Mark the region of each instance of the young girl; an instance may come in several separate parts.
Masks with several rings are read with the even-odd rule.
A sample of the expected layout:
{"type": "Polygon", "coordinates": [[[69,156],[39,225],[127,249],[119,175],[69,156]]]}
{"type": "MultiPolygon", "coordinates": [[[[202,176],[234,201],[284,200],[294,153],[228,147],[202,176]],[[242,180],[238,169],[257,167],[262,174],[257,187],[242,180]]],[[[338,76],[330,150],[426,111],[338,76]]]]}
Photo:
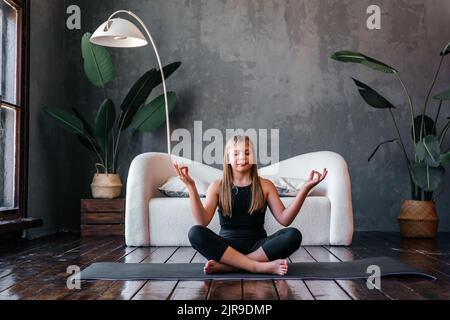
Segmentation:
{"type": "Polygon", "coordinates": [[[275,219],[282,225],[286,227],[291,224],[299,212],[309,191],[325,179],[327,172],[325,168],[322,174],[316,171],[312,171],[309,178],[289,207],[285,208],[279,197],[276,187],[270,180],[260,178],[258,174],[253,144],[248,136],[234,136],[226,145],[224,154],[223,179],[215,181],[208,188],[205,205],[201,201],[193,179],[189,175],[188,168],[174,163],[177,174],[187,187],[189,193],[191,206],[194,218],[197,224],[190,229],[188,234],[191,245],[195,249],[209,260],[204,267],[204,273],[209,274],[244,270],[255,273],[267,273],[285,275],[288,270],[288,263],[286,258],[295,252],[301,245],[302,236],[299,230],[291,227],[283,229],[268,237],[264,228],[265,212],[268,205],[275,219]],[[221,229],[219,235],[207,228],[218,206],[221,229]]]}

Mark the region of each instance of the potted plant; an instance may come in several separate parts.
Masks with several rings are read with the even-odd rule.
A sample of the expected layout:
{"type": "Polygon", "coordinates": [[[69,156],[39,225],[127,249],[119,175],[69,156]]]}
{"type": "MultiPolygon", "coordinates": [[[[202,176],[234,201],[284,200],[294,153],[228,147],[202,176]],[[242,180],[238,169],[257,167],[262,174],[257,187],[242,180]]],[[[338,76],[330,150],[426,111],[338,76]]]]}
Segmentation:
{"type": "MultiPolygon", "coordinates": [[[[104,99],[99,107],[93,124],[86,120],[81,113],[74,108],[71,112],[59,108],[49,107],[44,107],[44,112],[64,128],[70,132],[77,135],[80,143],[95,155],[97,159],[95,166],[97,171],[92,180],[91,189],[93,198],[102,198],[113,199],[120,196],[122,185],[118,169],[118,159],[121,139],[125,130],[132,128],[144,133],[155,132],[165,121],[164,96],[162,95],[147,103],[146,102],[153,89],[162,84],[162,78],[159,70],[152,69],[144,73],[134,84],[120,105],[119,113],[117,112],[113,101],[107,97],[106,86],[114,77],[114,67],[109,52],[103,47],[93,44],[89,41],[91,34],[87,33],[82,37],[81,46],[85,75],[93,85],[102,89],[104,99]]],[[[170,77],[180,66],[181,62],[176,62],[163,67],[165,78],[170,77]]],[[[175,103],[176,96],[174,92],[168,92],[169,111],[172,111],[175,103]]]]}
{"type": "Polygon", "coordinates": [[[427,115],[428,106],[444,60],[450,54],[450,43],[444,47],[440,54],[441,58],[436,72],[427,94],[421,113],[416,114],[410,94],[401,78],[398,70],[384,63],[358,52],[348,51],[340,51],[333,54],[331,58],[339,62],[352,63],[357,63],[386,74],[392,74],[399,82],[406,97],[411,117],[411,133],[407,140],[411,145],[413,152],[408,152],[405,138],[401,134],[393,110],[395,106],[380,94],[363,82],[353,79],[363,100],[371,107],[388,111],[392,120],[396,134],[395,138],[380,143],[371,154],[368,161],[370,162],[381,147],[389,143],[397,143],[401,149],[408,172],[411,184],[411,199],[404,200],[399,217],[400,233],[405,237],[435,237],[437,233],[439,220],[436,210],[435,201],[446,171],[443,166],[450,164],[450,151],[442,151],[444,140],[450,127],[450,118],[447,118],[446,124],[438,131],[438,122],[443,104],[450,99],[450,90],[434,95],[433,99],[438,105],[437,112],[433,118],[427,115]]]}

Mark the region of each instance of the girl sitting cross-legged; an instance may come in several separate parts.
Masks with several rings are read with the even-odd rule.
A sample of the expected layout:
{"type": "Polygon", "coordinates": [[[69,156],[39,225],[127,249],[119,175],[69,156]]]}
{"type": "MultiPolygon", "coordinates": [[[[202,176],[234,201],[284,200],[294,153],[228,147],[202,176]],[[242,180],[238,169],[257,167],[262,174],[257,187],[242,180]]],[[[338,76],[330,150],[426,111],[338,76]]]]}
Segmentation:
{"type": "Polygon", "coordinates": [[[230,272],[240,270],[256,273],[266,273],[284,275],[288,272],[288,263],[287,258],[301,246],[302,234],[298,229],[289,226],[297,216],[310,190],[324,180],[328,174],[326,168],[322,173],[312,171],[308,180],[303,186],[290,206],[286,209],[281,201],[277,190],[272,181],[258,177],[258,170],[255,160],[253,143],[248,136],[234,136],[226,145],[224,155],[223,178],[214,182],[209,186],[206,197],[205,206],[201,201],[194,181],[189,175],[188,168],[174,163],[177,174],[189,190],[190,202],[193,215],[197,224],[190,229],[188,235],[191,245],[195,249],[209,260],[204,267],[204,273],[209,274],[230,272]],[[268,237],[264,228],[265,216],[267,205],[277,221],[286,228],[280,230],[268,237]],[[218,206],[221,227],[219,235],[207,228],[218,206]]]}

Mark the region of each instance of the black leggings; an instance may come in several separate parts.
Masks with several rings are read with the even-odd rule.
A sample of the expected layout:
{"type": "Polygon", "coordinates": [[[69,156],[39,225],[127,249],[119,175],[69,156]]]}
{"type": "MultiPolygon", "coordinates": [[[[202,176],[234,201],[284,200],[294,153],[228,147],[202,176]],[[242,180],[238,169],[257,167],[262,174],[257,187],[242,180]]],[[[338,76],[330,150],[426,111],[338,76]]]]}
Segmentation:
{"type": "Polygon", "coordinates": [[[209,260],[220,261],[226,249],[230,246],[245,255],[255,251],[261,246],[270,261],[287,258],[292,254],[299,249],[302,241],[302,234],[298,229],[290,227],[278,231],[270,236],[258,239],[241,239],[225,238],[218,235],[206,227],[200,225],[196,225],[190,228],[188,235],[191,246],[209,260]]]}

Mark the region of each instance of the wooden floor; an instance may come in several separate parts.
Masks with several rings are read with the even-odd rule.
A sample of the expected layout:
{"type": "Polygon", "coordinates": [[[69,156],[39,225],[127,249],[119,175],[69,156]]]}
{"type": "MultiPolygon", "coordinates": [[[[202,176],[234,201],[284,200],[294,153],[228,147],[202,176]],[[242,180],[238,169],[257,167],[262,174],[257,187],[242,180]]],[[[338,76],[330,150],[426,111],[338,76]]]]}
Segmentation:
{"type": "Polygon", "coordinates": [[[369,257],[384,256],[397,257],[410,264],[437,276],[436,281],[413,277],[395,277],[383,278],[379,289],[369,290],[364,280],[319,281],[315,280],[235,281],[100,281],[82,282],[82,290],[69,290],[66,285],[67,276],[66,269],[68,265],[77,265],[83,268],[94,262],[111,261],[134,263],[172,263],[205,262],[204,258],[191,247],[167,247],[133,248],[126,247],[122,239],[116,237],[96,239],[92,238],[81,238],[71,235],[61,235],[48,238],[0,247],[0,300],[19,299],[100,299],[140,299],[217,300],[298,299],[315,300],[330,299],[336,300],[385,299],[450,299],[450,233],[440,234],[436,240],[404,240],[396,233],[365,232],[355,234],[352,247],[303,247],[290,257],[291,262],[320,261],[346,261],[369,257]]]}

